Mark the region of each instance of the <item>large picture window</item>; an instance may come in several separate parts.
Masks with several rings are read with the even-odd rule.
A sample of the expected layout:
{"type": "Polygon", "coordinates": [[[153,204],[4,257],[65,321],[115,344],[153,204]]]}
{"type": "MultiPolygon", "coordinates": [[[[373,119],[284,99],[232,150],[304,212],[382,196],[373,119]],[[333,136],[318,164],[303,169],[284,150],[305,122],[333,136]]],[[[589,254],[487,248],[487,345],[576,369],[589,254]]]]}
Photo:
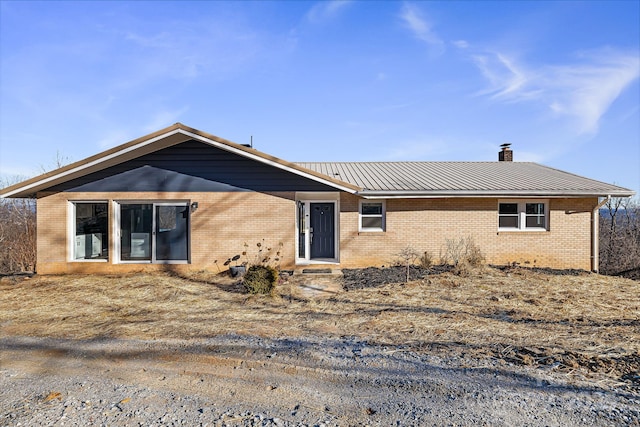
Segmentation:
{"type": "Polygon", "coordinates": [[[118,227],[120,236],[119,249],[119,258],[121,262],[180,263],[189,261],[189,203],[155,202],[147,203],[119,203],[119,223],[118,227]]]}
{"type": "Polygon", "coordinates": [[[544,231],[548,229],[548,201],[528,201],[500,201],[498,211],[498,222],[499,230],[508,231],[519,231],[523,230],[530,231],[544,231]]]}
{"type": "Polygon", "coordinates": [[[385,205],[384,201],[360,201],[359,218],[359,231],[385,231],[385,205]]]}
{"type": "Polygon", "coordinates": [[[109,244],[108,237],[108,204],[105,202],[75,202],[73,205],[73,260],[107,260],[109,244]]]}

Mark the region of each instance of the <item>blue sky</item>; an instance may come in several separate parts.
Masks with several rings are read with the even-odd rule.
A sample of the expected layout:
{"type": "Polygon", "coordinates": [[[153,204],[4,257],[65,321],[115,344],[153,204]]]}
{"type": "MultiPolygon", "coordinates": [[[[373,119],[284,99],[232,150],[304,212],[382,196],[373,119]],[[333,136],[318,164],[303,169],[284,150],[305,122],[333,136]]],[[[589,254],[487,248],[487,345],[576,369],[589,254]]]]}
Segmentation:
{"type": "Polygon", "coordinates": [[[511,142],[516,161],[532,161],[640,191],[640,1],[505,2],[292,2],[42,2],[0,1],[0,174],[32,176],[54,165],[57,154],[74,162],[177,122],[241,143],[248,143],[253,134],[255,148],[290,161],[390,161],[394,160],[495,161],[500,143],[511,142]]]}

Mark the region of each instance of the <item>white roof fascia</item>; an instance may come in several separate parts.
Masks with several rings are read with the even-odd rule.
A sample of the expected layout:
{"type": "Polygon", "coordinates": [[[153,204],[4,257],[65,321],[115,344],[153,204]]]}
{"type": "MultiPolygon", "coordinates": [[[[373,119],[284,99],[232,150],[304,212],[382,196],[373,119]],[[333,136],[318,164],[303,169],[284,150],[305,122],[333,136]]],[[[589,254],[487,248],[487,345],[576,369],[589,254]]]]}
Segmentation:
{"type": "Polygon", "coordinates": [[[82,171],[123,155],[124,154],[137,150],[164,138],[177,134],[181,134],[235,154],[290,172],[343,191],[355,194],[355,190],[340,185],[313,175],[286,166],[262,157],[219,142],[185,130],[178,128],[141,142],[90,162],[40,180],[6,193],[0,194],[0,197],[9,197],[17,193],[23,192],[42,185],[82,171]]]}
{"type": "Polygon", "coordinates": [[[606,192],[602,193],[586,192],[566,192],[556,191],[542,192],[538,191],[522,192],[494,192],[460,191],[457,192],[445,191],[423,192],[419,191],[399,191],[393,192],[377,191],[365,192],[357,192],[356,194],[366,199],[388,199],[411,198],[422,198],[426,199],[433,198],[460,198],[464,197],[483,198],[503,198],[507,197],[518,198],[534,197],[543,198],[570,198],[593,197],[605,197],[609,196],[616,197],[632,197],[636,192],[606,192]]]}
{"type": "Polygon", "coordinates": [[[179,133],[183,133],[179,128],[134,145],[118,151],[90,162],[51,176],[4,194],[0,194],[0,197],[9,197],[14,194],[26,191],[30,189],[78,172],[90,168],[99,164],[153,143],[159,140],[179,133]]]}

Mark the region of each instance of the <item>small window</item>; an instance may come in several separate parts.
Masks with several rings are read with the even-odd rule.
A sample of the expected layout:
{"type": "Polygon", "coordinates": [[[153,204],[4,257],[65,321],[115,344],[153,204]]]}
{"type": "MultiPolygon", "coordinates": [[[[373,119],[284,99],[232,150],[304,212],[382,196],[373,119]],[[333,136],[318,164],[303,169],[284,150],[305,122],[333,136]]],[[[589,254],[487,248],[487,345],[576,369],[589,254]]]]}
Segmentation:
{"type": "Polygon", "coordinates": [[[500,203],[499,208],[499,228],[512,228],[516,229],[519,228],[519,224],[518,203],[500,203]]]}
{"type": "Polygon", "coordinates": [[[77,202],[73,204],[73,225],[74,229],[73,240],[73,260],[104,260],[108,259],[108,203],[101,203],[77,202]]]}
{"type": "Polygon", "coordinates": [[[547,207],[548,201],[541,202],[537,201],[506,201],[499,203],[498,216],[498,220],[499,230],[507,231],[512,230],[543,231],[547,230],[547,217],[548,211],[547,207]]]}
{"type": "Polygon", "coordinates": [[[546,229],[546,220],[545,207],[544,203],[526,203],[526,228],[539,228],[546,229]]]}
{"type": "Polygon", "coordinates": [[[385,205],[384,201],[371,202],[367,201],[360,201],[360,231],[385,231],[385,205]]]}

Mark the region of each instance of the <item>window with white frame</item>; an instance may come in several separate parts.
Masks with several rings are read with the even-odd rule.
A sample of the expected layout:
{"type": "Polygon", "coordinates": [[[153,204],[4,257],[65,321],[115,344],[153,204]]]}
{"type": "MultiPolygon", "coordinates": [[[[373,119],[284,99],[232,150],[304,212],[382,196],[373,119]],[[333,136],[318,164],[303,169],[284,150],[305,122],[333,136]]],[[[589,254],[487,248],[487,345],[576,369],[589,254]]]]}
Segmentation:
{"type": "Polygon", "coordinates": [[[548,201],[526,200],[522,200],[510,201],[500,201],[498,211],[498,222],[499,230],[508,231],[546,231],[548,228],[548,201]]]}
{"type": "Polygon", "coordinates": [[[72,202],[73,212],[72,218],[73,224],[73,233],[72,238],[73,250],[72,255],[74,260],[107,260],[109,244],[108,240],[108,204],[105,202],[72,202]]]}
{"type": "Polygon", "coordinates": [[[385,231],[385,201],[366,201],[360,200],[359,219],[359,231],[385,231]]]}

